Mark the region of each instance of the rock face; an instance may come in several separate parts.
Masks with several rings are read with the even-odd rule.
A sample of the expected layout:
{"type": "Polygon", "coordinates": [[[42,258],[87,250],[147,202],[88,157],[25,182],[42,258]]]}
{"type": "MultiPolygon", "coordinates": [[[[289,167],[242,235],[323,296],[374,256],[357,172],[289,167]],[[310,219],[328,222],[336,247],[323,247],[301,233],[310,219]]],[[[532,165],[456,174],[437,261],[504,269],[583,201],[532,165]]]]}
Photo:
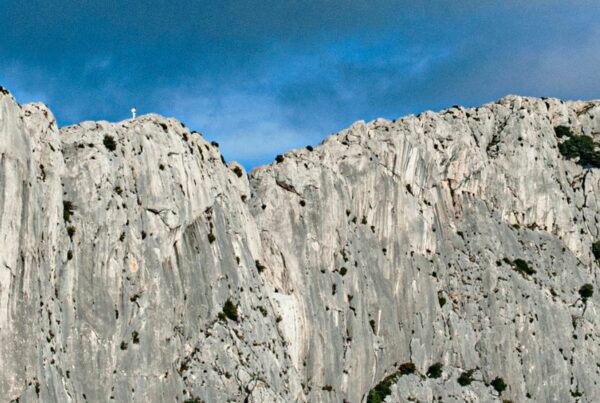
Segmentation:
{"type": "Polygon", "coordinates": [[[600,102],[568,102],[511,96],[476,109],[455,108],[391,121],[359,122],[313,149],[290,151],[272,165],[256,169],[248,177],[238,164],[225,164],[217,148],[173,119],[150,115],[118,123],[86,122],[59,130],[48,108],[39,104],[19,106],[5,90],[0,92],[0,397],[21,402],[116,402],[179,401],[320,402],[403,401],[483,401],[592,402],[600,392],[600,313],[596,307],[597,295],[582,300],[578,291],[587,282],[598,288],[597,268],[591,245],[600,238],[599,170],[564,158],[558,146],[570,138],[557,136],[557,125],[600,140],[600,102]]]}

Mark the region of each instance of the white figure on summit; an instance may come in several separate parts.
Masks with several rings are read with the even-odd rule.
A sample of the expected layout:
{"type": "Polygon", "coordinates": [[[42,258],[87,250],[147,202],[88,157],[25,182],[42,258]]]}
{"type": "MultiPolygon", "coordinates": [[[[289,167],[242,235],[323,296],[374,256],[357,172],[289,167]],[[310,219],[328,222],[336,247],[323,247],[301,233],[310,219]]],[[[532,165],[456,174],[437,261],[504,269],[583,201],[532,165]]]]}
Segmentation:
{"type": "Polygon", "coordinates": [[[132,117],[132,119],[135,119],[136,117],[137,110],[135,106],[131,109],[132,117]]]}

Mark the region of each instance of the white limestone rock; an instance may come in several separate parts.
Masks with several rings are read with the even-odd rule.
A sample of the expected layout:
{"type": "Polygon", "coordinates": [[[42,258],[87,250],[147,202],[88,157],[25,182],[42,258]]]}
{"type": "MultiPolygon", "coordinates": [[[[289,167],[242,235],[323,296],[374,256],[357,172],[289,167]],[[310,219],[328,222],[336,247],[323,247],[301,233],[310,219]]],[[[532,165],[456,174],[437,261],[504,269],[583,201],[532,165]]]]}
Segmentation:
{"type": "Polygon", "coordinates": [[[358,122],[314,148],[287,152],[282,161],[247,173],[236,163],[225,164],[218,149],[174,120],[151,114],[117,123],[85,122],[59,130],[50,111],[43,104],[18,105],[5,89],[0,94],[0,396],[19,402],[182,402],[195,396],[203,401],[296,402],[365,402],[370,390],[408,363],[415,365],[415,373],[394,378],[386,401],[593,401],[600,392],[599,314],[596,294],[584,304],[577,290],[587,282],[598,288],[597,265],[590,246],[600,238],[598,192],[600,173],[560,156],[555,126],[565,125],[600,142],[600,103],[510,96],[475,109],[456,108],[388,121],[358,122]],[[464,387],[456,382],[461,373],[475,369],[475,381],[464,387]],[[515,270],[514,259],[523,259],[536,273],[522,274],[515,270]],[[427,378],[428,367],[439,362],[443,367],[441,378],[427,378]],[[508,386],[500,396],[489,383],[500,376],[508,386]]]}

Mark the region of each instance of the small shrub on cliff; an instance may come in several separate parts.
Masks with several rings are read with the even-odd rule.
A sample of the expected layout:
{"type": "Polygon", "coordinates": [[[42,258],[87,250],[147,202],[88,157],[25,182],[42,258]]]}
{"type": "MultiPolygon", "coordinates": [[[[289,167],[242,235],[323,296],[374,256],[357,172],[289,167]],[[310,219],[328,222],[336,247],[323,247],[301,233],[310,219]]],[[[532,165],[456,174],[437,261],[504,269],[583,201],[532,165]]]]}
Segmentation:
{"type": "Polygon", "coordinates": [[[385,398],[391,394],[391,386],[396,383],[399,377],[403,374],[399,371],[395,373],[388,376],[382,381],[369,391],[367,398],[367,403],[382,403],[385,399],[385,398]]]}
{"type": "Polygon", "coordinates": [[[427,371],[427,376],[430,378],[437,378],[441,377],[442,373],[443,366],[442,364],[438,362],[430,366],[427,371]]]}
{"type": "Polygon", "coordinates": [[[571,129],[568,126],[560,125],[554,128],[556,136],[560,138],[565,137],[572,137],[573,133],[571,129]]]}
{"type": "Polygon", "coordinates": [[[112,151],[116,150],[116,143],[113,136],[107,135],[105,135],[103,141],[104,146],[110,151],[112,151]]]}
{"type": "Polygon", "coordinates": [[[596,260],[600,260],[600,241],[597,241],[592,244],[592,252],[596,260]]]}
{"type": "Polygon", "coordinates": [[[573,159],[578,158],[578,164],[584,167],[596,168],[600,167],[600,152],[596,151],[596,145],[591,137],[586,135],[581,135],[579,136],[573,136],[559,145],[559,150],[562,155],[568,159],[573,159]]]}
{"type": "Polygon", "coordinates": [[[233,171],[240,179],[243,175],[243,172],[241,168],[239,166],[235,166],[233,169],[233,171]]]}
{"type": "Polygon", "coordinates": [[[277,163],[282,163],[284,161],[284,157],[281,155],[277,155],[275,159],[277,163]]]}
{"type": "Polygon", "coordinates": [[[457,381],[461,386],[466,386],[470,385],[473,381],[473,373],[476,371],[473,369],[462,373],[458,378],[457,381]]]}
{"type": "Polygon", "coordinates": [[[219,318],[223,320],[226,318],[236,322],[238,321],[238,311],[236,306],[229,298],[225,303],[222,310],[221,315],[220,313],[219,318]]]}
{"type": "Polygon", "coordinates": [[[255,260],[255,265],[257,269],[258,272],[261,273],[266,270],[266,268],[259,260],[255,260]]]}
{"type": "Polygon", "coordinates": [[[496,391],[501,394],[507,387],[506,383],[504,381],[501,377],[496,377],[495,379],[490,382],[491,386],[493,386],[496,391]]]}
{"type": "Polygon", "coordinates": [[[532,275],[536,273],[536,271],[528,265],[528,264],[525,260],[518,258],[519,259],[515,259],[512,263],[513,266],[516,271],[522,274],[528,275],[532,275]]]}
{"type": "MultiPolygon", "coordinates": [[[[383,400],[377,390],[373,389],[372,388],[369,392],[367,399],[367,403],[381,403],[384,401],[383,400]]],[[[390,392],[391,394],[391,389],[390,392]]]]}
{"type": "Polygon", "coordinates": [[[216,240],[216,238],[213,232],[211,232],[207,235],[209,243],[213,244],[212,243],[216,240]]]}
{"type": "Polygon", "coordinates": [[[593,285],[588,283],[582,286],[579,290],[579,294],[584,303],[586,303],[588,299],[592,297],[593,295],[593,285]]]}
{"type": "Polygon", "coordinates": [[[371,327],[374,334],[377,334],[376,329],[376,323],[374,319],[372,319],[369,321],[370,327],[371,327]]]}
{"type": "Polygon", "coordinates": [[[416,367],[414,363],[411,362],[400,364],[398,373],[401,375],[405,375],[412,374],[416,372],[416,367]]]}
{"type": "Polygon", "coordinates": [[[63,218],[65,222],[70,222],[71,218],[72,215],[75,208],[74,204],[71,201],[65,200],[63,202],[63,218]]]}

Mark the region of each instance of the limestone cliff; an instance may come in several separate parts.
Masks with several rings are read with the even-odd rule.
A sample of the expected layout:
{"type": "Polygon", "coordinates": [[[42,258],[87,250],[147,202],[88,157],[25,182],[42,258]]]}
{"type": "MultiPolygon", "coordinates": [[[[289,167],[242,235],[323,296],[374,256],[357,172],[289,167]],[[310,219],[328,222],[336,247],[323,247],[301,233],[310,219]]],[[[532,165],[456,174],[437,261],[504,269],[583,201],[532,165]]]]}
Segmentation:
{"type": "Polygon", "coordinates": [[[226,165],[217,148],[175,120],[152,114],[118,123],[90,122],[59,129],[50,111],[43,104],[18,105],[7,91],[0,92],[0,394],[5,401],[42,402],[252,401],[257,402],[289,401],[357,402],[384,397],[389,401],[592,401],[600,392],[600,314],[596,307],[597,295],[582,299],[578,291],[587,282],[597,288],[597,263],[591,247],[600,237],[599,170],[577,158],[566,159],[562,144],[582,133],[600,141],[600,102],[572,102],[511,96],[476,109],[455,108],[391,121],[359,122],[314,148],[292,151],[247,175],[236,163],[226,165]]]}

